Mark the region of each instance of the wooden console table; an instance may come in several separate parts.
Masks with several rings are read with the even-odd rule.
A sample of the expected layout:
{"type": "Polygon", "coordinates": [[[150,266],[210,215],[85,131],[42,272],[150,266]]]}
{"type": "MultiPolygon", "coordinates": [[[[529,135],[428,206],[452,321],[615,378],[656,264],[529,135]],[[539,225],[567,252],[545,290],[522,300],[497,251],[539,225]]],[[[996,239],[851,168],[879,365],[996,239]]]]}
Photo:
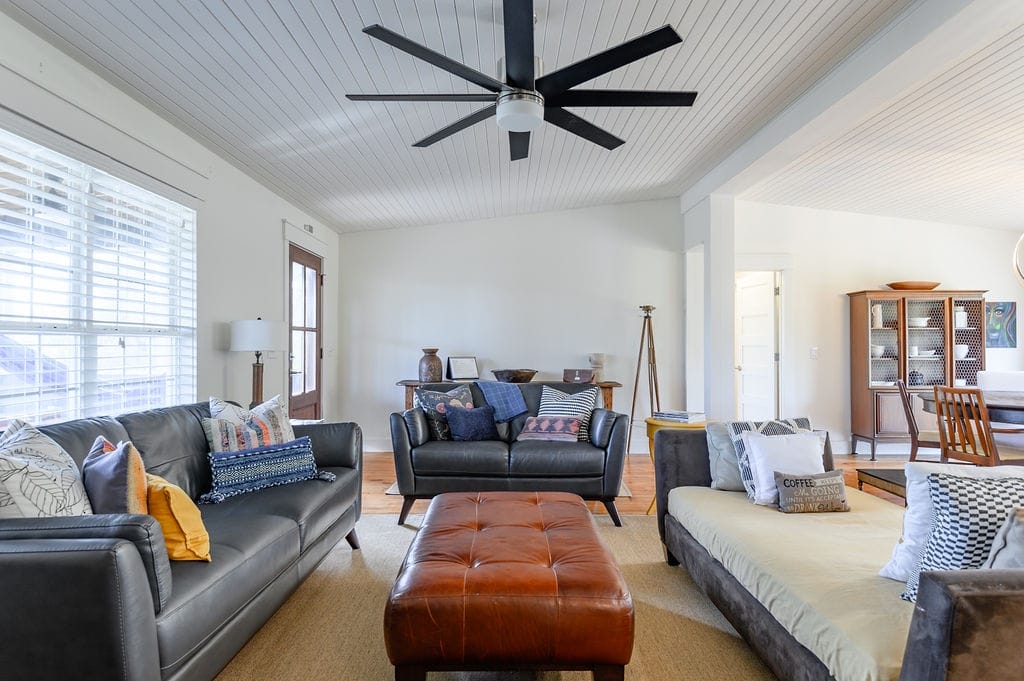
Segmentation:
{"type": "MultiPolygon", "coordinates": [[[[613,410],[613,390],[622,386],[621,383],[614,381],[602,381],[595,384],[601,389],[602,397],[604,408],[609,410],[613,410]]],[[[407,379],[399,381],[395,384],[405,388],[405,405],[404,409],[411,409],[413,405],[413,401],[415,388],[427,384],[418,380],[407,379]]],[[[450,383],[454,386],[458,382],[452,381],[441,381],[438,383],[450,383]]],[[[538,381],[538,383],[545,383],[549,381],[538,381]]]]}

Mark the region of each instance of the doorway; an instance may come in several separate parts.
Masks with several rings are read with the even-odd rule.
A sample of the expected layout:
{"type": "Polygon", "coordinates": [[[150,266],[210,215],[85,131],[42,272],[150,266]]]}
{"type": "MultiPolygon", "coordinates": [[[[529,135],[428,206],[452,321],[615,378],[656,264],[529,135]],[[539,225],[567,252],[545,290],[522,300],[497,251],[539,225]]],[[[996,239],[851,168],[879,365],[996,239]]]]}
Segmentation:
{"type": "Polygon", "coordinates": [[[322,310],[323,262],[321,257],[289,242],[290,295],[289,300],[289,417],[299,419],[320,419],[322,412],[321,402],[322,332],[322,310]]]}
{"type": "Polygon", "coordinates": [[[779,418],[780,392],[780,349],[781,271],[755,271],[751,272],[737,272],[735,283],[735,334],[736,416],[741,420],[763,420],[779,418]]]}

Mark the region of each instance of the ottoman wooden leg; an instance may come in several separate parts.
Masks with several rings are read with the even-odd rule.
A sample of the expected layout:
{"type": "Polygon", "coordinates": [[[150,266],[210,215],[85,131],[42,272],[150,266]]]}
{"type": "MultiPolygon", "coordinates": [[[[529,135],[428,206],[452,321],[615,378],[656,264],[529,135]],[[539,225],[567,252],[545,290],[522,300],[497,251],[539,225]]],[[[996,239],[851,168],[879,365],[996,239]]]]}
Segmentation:
{"type": "Polygon", "coordinates": [[[395,681],[426,681],[426,676],[427,672],[424,667],[414,666],[395,666],[395,681]]]}
{"type": "Polygon", "coordinates": [[[623,681],[624,677],[624,666],[608,665],[594,667],[592,671],[593,675],[593,681],[623,681]]]}

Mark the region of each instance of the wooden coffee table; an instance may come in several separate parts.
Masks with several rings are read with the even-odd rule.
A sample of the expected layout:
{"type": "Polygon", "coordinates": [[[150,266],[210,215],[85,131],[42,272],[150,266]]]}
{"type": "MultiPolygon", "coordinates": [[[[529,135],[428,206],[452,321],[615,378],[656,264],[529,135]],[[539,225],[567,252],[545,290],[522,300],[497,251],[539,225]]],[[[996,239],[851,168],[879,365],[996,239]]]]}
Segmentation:
{"type": "Polygon", "coordinates": [[[862,490],[865,483],[900,497],[906,500],[906,477],[904,469],[857,468],[858,489],[862,490]]]}

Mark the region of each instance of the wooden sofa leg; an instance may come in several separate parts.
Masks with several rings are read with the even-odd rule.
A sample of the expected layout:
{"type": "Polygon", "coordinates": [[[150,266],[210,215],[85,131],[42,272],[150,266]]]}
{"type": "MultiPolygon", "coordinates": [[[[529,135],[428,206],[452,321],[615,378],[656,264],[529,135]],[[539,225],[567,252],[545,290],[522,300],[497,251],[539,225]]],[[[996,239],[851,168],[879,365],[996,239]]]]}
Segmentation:
{"type": "Polygon", "coordinates": [[[616,508],[614,504],[614,499],[609,501],[604,501],[602,502],[605,507],[615,526],[621,527],[621,521],[616,508]]]}
{"type": "Polygon", "coordinates": [[[359,550],[360,546],[355,527],[346,535],[345,539],[351,548],[351,549],[355,550],[359,550]]]}
{"type": "Polygon", "coordinates": [[[415,501],[415,497],[406,496],[404,499],[401,511],[399,515],[398,524],[400,525],[405,524],[407,518],[412,508],[415,501]]]}

